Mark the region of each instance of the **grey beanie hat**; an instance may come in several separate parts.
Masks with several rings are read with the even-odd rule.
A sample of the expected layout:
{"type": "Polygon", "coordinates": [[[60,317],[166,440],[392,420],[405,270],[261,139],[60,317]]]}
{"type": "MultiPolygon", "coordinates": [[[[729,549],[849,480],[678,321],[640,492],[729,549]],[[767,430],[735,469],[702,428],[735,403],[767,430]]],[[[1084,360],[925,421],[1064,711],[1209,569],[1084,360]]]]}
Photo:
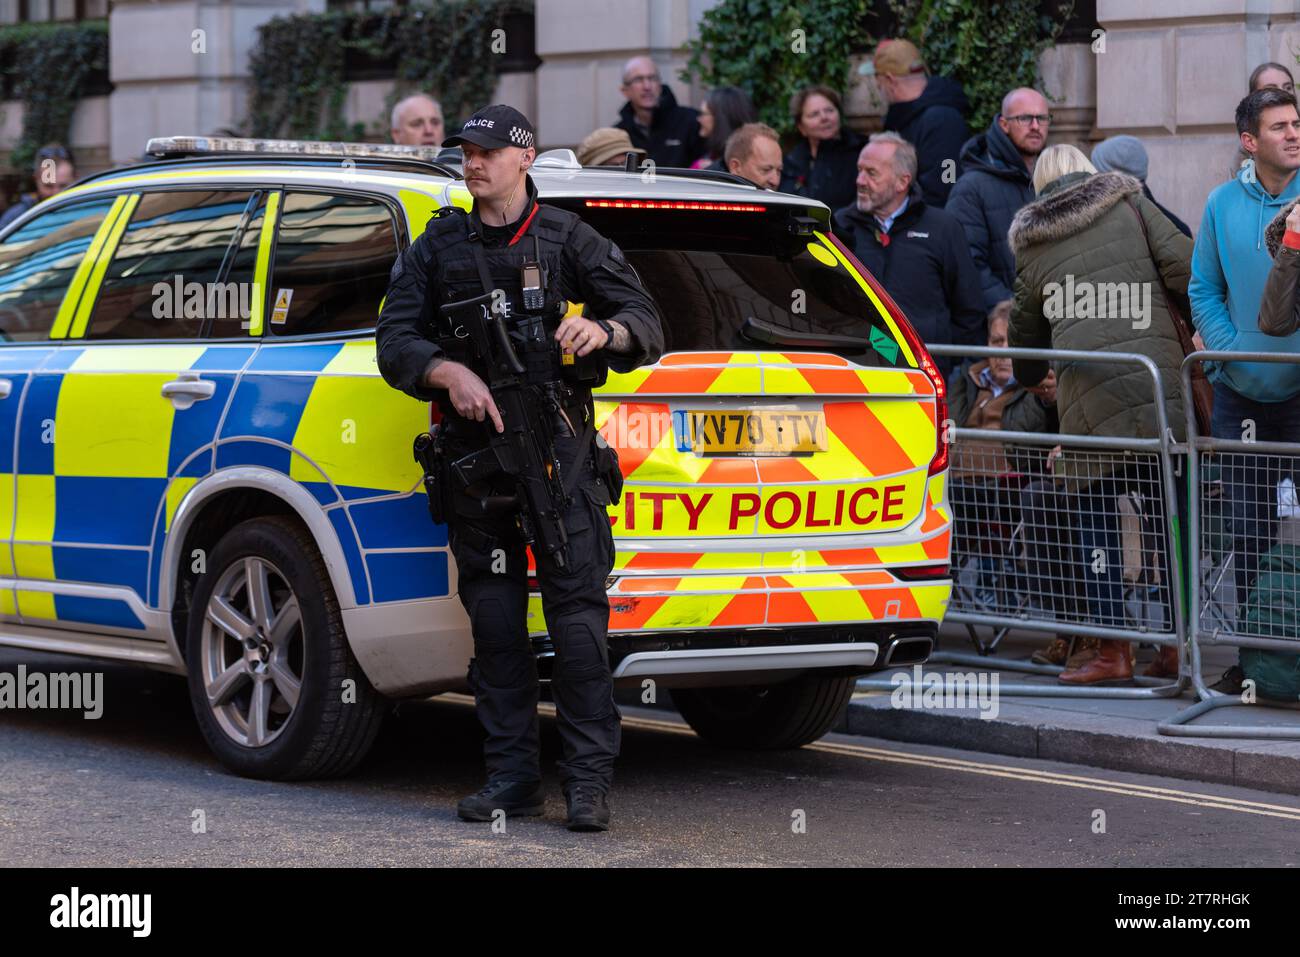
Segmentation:
{"type": "Polygon", "coordinates": [[[1116,171],[1129,174],[1142,181],[1147,180],[1148,170],[1148,157],[1145,149],[1140,140],[1130,135],[1116,135],[1103,140],[1094,147],[1091,154],[1091,161],[1099,172],[1116,171]]]}

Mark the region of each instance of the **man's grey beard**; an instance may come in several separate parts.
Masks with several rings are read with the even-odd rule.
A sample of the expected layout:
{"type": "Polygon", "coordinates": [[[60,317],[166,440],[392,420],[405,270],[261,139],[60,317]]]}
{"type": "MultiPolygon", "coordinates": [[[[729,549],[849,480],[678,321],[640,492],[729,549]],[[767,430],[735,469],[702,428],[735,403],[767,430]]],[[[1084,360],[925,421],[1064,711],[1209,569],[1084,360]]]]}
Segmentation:
{"type": "Polygon", "coordinates": [[[897,195],[888,200],[873,203],[869,200],[865,200],[859,195],[856,201],[857,207],[860,212],[871,214],[875,214],[880,210],[900,200],[902,197],[897,195]]]}

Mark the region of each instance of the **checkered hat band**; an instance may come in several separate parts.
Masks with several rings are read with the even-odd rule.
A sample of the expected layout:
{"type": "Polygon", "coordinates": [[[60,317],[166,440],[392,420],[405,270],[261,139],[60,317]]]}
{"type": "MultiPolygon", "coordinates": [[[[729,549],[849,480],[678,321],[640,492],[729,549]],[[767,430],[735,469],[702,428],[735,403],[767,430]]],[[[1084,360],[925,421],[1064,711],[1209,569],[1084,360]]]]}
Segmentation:
{"type": "Polygon", "coordinates": [[[509,133],[509,137],[512,143],[521,148],[528,148],[532,146],[534,137],[532,132],[523,129],[513,125],[509,133]]]}

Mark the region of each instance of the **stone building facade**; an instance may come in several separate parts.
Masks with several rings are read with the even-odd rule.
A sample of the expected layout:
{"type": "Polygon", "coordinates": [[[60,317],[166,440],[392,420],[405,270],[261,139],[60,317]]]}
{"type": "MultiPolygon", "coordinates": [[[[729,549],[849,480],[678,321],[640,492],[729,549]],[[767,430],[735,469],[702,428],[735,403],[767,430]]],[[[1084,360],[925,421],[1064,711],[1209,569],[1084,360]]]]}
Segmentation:
{"type": "MultiPolygon", "coordinates": [[[[1053,101],[1053,142],[1071,141],[1085,148],[1104,136],[1127,132],[1142,139],[1151,155],[1150,185],[1157,196],[1187,222],[1197,225],[1206,193],[1229,175],[1237,149],[1232,114],[1253,65],[1270,59],[1292,64],[1300,53],[1300,0],[1096,0],[1099,34],[1093,43],[1067,43],[1046,52],[1040,60],[1041,85],[1053,101]]],[[[20,11],[34,19],[108,14],[112,94],[84,99],[74,115],[70,139],[84,172],[135,159],[150,136],[238,128],[246,111],[248,64],[258,25],[276,16],[325,10],[325,0],[25,0],[0,0],[0,22],[14,22],[20,11]]],[[[534,116],[542,146],[573,146],[593,128],[614,122],[623,100],[618,89],[624,61],[635,53],[650,52],[681,103],[698,105],[704,91],[678,79],[685,62],[684,47],[712,0],[536,0],[536,51],[542,62],[535,72],[503,74],[496,96],[534,116]]],[[[384,106],[392,81],[372,80],[351,84],[346,107],[347,120],[365,123],[368,137],[386,137],[384,106]]],[[[861,130],[878,128],[883,107],[870,79],[856,76],[846,95],[847,121],[861,130]]],[[[9,100],[0,116],[0,154],[18,140],[23,105],[9,100]]],[[[375,9],[384,0],[362,0],[375,9]]]]}

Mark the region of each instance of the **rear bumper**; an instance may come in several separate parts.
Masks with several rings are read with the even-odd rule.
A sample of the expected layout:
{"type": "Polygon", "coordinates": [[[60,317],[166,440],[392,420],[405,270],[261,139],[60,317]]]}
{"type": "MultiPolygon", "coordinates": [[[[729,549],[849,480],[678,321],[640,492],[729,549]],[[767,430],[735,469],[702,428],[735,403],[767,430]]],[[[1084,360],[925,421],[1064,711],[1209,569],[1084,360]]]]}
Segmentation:
{"type": "MultiPolygon", "coordinates": [[[[810,671],[862,674],[895,665],[921,663],[929,657],[939,629],[934,622],[880,622],[848,626],[689,632],[648,636],[610,634],[608,641],[612,675],[618,683],[633,684],[649,678],[666,687],[751,683],[782,680],[810,671]]],[[[539,671],[543,678],[550,678],[554,656],[548,642],[539,642],[539,671]]]]}

